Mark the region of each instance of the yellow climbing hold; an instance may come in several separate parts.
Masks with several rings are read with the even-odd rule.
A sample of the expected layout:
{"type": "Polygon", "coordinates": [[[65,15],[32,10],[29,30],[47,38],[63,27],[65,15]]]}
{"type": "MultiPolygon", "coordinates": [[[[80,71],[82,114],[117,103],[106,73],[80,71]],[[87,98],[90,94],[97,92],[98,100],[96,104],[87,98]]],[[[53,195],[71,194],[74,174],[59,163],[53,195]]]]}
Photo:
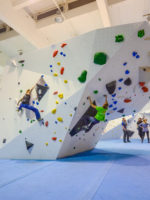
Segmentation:
{"type": "Polygon", "coordinates": [[[61,64],[62,63],[58,62],[57,65],[60,66],[61,64]]]}
{"type": "Polygon", "coordinates": [[[59,94],[58,93],[58,97],[61,99],[63,99],[63,93],[59,94]]]}
{"type": "Polygon", "coordinates": [[[62,117],[58,117],[57,119],[59,122],[63,122],[63,118],[62,117]]]}
{"type": "Polygon", "coordinates": [[[48,142],[46,142],[45,145],[48,146],[48,142]]]}
{"type": "Polygon", "coordinates": [[[53,76],[55,76],[55,77],[59,75],[56,73],[54,73],[53,76]]]}
{"type": "Polygon", "coordinates": [[[55,134],[56,134],[56,131],[52,132],[55,134]]]}
{"type": "Polygon", "coordinates": [[[59,142],[62,142],[62,139],[59,139],[59,142]]]}
{"type": "Polygon", "coordinates": [[[56,104],[59,104],[58,100],[57,102],[56,100],[56,104]]]}
{"type": "Polygon", "coordinates": [[[56,112],[56,109],[54,109],[50,112],[53,114],[57,113],[56,112]]]}
{"type": "Polygon", "coordinates": [[[72,117],[72,114],[70,114],[70,117],[72,117]]]}
{"type": "Polygon", "coordinates": [[[66,80],[64,80],[64,83],[68,83],[68,81],[66,80]]]}

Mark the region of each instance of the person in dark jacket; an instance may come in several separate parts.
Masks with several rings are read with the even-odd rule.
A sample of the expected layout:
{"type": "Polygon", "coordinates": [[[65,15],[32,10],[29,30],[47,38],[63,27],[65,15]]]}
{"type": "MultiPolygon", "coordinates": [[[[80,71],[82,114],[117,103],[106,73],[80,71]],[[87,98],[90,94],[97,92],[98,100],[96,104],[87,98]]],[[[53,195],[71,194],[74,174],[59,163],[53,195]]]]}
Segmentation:
{"type": "Polygon", "coordinates": [[[137,126],[138,134],[140,137],[142,143],[143,132],[142,131],[142,127],[140,125],[143,121],[142,117],[141,119],[140,117],[137,122],[137,126]]]}
{"type": "Polygon", "coordinates": [[[127,122],[125,118],[122,118],[122,127],[124,135],[123,136],[123,141],[124,143],[129,142],[130,142],[129,137],[129,136],[127,128],[127,122]]]}
{"type": "Polygon", "coordinates": [[[147,119],[143,119],[143,122],[140,124],[139,125],[142,129],[142,143],[143,143],[145,135],[146,132],[147,135],[147,139],[149,144],[150,142],[149,133],[148,126],[150,126],[150,125],[147,121],[147,119]]]}

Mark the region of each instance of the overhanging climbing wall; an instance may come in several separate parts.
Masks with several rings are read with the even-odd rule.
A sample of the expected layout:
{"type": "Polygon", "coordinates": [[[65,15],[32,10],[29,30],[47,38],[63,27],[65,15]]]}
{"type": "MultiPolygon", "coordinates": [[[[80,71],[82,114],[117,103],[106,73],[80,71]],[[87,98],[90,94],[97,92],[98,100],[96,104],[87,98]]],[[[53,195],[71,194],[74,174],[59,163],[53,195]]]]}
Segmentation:
{"type": "MultiPolygon", "coordinates": [[[[16,67],[10,64],[7,66],[3,80],[2,87],[0,94],[1,101],[5,103],[0,105],[1,114],[2,144],[1,142],[0,157],[3,158],[30,159],[54,159],[70,155],[93,148],[99,139],[101,131],[105,128],[106,123],[96,125],[92,130],[92,132],[86,133],[81,132],[72,136],[69,134],[71,130],[77,122],[84,114],[89,107],[86,97],[89,93],[98,104],[103,102],[102,93],[106,92],[105,84],[113,81],[110,71],[112,71],[112,66],[120,72],[120,65],[117,69],[117,63],[113,64],[110,69],[109,62],[114,63],[116,58],[111,58],[120,47],[125,45],[130,37],[138,28],[141,24],[130,24],[91,32],[64,43],[41,50],[33,52],[14,58],[17,64],[16,67]],[[21,114],[17,114],[16,109],[16,101],[20,99],[27,89],[32,87],[41,77],[45,80],[39,83],[46,88],[46,93],[39,99],[35,99],[36,91],[37,87],[33,92],[33,98],[31,104],[38,108],[45,122],[44,126],[40,125],[33,116],[28,117],[25,112],[21,114]],[[103,65],[105,60],[99,65],[93,63],[93,55],[98,51],[102,51],[107,54],[106,65],[103,65]],[[118,34],[124,34],[124,41],[115,42],[115,36],[118,34]]],[[[110,119],[114,119],[122,115],[112,113],[110,119]]],[[[117,105],[121,106],[122,102],[118,100],[117,105]]],[[[116,82],[116,87],[118,87],[118,81],[114,75],[116,82]]],[[[131,86],[127,85],[131,82],[127,80],[126,88],[131,86]]],[[[115,97],[110,101],[117,101],[115,97]]],[[[126,60],[130,59],[128,54],[126,60]]],[[[136,81],[136,77],[132,82],[136,81]]]]}

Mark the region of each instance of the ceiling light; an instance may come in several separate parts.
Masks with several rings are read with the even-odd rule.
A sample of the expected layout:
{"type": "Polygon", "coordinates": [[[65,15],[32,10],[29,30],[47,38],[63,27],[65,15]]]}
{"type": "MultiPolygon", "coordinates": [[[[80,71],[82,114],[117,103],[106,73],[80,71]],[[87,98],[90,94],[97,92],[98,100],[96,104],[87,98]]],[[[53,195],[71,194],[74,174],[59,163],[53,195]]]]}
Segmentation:
{"type": "Polygon", "coordinates": [[[56,16],[54,19],[56,23],[62,23],[64,20],[63,16],[62,16],[60,11],[58,10],[57,9],[56,16]]]}

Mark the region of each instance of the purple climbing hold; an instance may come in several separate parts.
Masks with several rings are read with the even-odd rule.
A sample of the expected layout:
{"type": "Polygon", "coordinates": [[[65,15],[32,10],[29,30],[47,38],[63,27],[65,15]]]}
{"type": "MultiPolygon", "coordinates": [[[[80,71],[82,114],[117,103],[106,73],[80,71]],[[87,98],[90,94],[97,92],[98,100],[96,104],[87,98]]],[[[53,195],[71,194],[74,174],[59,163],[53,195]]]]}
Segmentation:
{"type": "Polygon", "coordinates": [[[127,62],[124,62],[123,65],[126,66],[127,64],[127,62]]]}
{"type": "Polygon", "coordinates": [[[134,56],[138,55],[137,54],[137,52],[133,51],[132,54],[134,56]]]}
{"type": "Polygon", "coordinates": [[[123,80],[123,78],[121,78],[117,81],[122,82],[123,80]]]}
{"type": "Polygon", "coordinates": [[[129,74],[130,72],[131,71],[127,70],[126,69],[125,74],[129,74]]]}

